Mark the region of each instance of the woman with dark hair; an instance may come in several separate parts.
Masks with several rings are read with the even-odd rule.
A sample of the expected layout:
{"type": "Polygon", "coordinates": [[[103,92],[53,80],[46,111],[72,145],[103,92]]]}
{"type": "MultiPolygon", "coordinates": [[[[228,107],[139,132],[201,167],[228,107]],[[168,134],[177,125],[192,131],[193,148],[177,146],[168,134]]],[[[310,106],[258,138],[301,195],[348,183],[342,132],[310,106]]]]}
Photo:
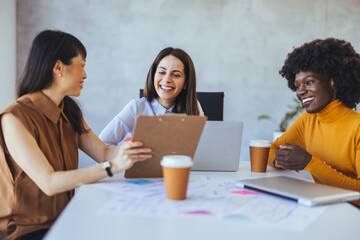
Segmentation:
{"type": "Polygon", "coordinates": [[[110,146],[117,145],[123,141],[127,135],[131,135],[134,129],[137,116],[142,115],[153,115],[155,116],[170,113],[184,113],[188,115],[204,115],[196,95],[196,74],[194,65],[189,55],[183,50],[176,48],[169,47],[162,50],[158,55],[152,64],[149,70],[144,90],[144,97],[130,101],[121,112],[112,119],[112,120],[99,135],[100,139],[110,146]]]}
{"type": "Polygon", "coordinates": [[[82,43],[72,35],[59,31],[46,30],[38,34],[32,44],[24,72],[18,83],[18,99],[3,110],[0,114],[0,233],[0,239],[41,239],[73,196],[75,188],[83,184],[94,182],[112,174],[130,168],[135,162],[145,160],[151,157],[151,150],[143,147],[141,142],[130,142],[114,148],[108,148],[89,128],[83,118],[81,110],[77,104],[70,96],[79,96],[86,78],[85,66],[86,50],[82,43]],[[78,152],[79,148],[100,164],[78,170],[78,152]]]}
{"type": "MultiPolygon", "coordinates": [[[[287,57],[280,73],[283,77],[287,79],[289,88],[296,92],[296,96],[301,102],[306,111],[300,116],[282,136],[272,143],[268,163],[274,166],[291,170],[305,170],[310,172],[316,182],[352,190],[360,191],[360,113],[353,110],[360,101],[360,56],[353,48],[349,42],[332,38],[322,40],[315,40],[293,50],[287,57]]],[[[355,202],[355,204],[360,205],[360,201],[355,202]]]]}

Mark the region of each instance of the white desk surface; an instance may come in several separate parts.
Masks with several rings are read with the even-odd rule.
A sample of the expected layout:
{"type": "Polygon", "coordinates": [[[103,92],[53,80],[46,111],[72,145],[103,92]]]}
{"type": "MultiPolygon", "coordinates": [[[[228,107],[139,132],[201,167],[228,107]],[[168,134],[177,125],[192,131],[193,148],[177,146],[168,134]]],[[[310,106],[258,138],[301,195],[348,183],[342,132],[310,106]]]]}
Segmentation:
{"type": "MultiPolygon", "coordinates": [[[[302,233],[279,228],[275,229],[257,222],[246,219],[238,219],[200,218],[196,217],[192,218],[148,216],[129,216],[96,214],[99,207],[117,193],[111,192],[88,185],[83,185],[78,191],[50,230],[45,239],[49,240],[80,239],[94,240],[119,239],[154,239],[158,240],[165,239],[203,239],[208,240],[217,239],[264,239],[268,240],[291,239],[300,240],[319,239],[341,239],[345,240],[360,239],[360,210],[348,203],[332,204],[308,227],[302,233]]],[[[302,178],[299,173],[287,171],[281,171],[269,166],[267,173],[251,173],[248,161],[242,161],[238,172],[198,172],[192,171],[190,177],[205,176],[230,179],[239,179],[280,175],[284,175],[302,178]]],[[[124,178],[119,174],[110,180],[113,181],[124,178]]],[[[110,181],[109,177],[103,181],[110,181]]]]}

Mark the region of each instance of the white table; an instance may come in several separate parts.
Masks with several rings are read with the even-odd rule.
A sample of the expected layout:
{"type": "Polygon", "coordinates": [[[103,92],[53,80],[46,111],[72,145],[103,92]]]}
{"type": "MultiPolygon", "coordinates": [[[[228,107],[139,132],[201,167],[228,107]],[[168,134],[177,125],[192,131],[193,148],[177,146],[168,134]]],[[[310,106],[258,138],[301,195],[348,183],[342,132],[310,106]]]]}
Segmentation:
{"type": "MultiPolygon", "coordinates": [[[[129,216],[96,214],[99,207],[117,193],[111,192],[88,185],[83,185],[78,191],[53,226],[45,238],[49,240],[78,239],[97,239],[101,240],[112,239],[154,239],[158,240],[165,239],[241,239],[264,239],[268,240],[291,239],[299,239],[303,240],[314,239],[341,239],[345,240],[360,239],[360,211],[349,203],[331,204],[304,232],[295,232],[280,228],[275,229],[257,222],[245,219],[235,220],[212,218],[201,218],[197,217],[189,218],[158,216],[129,216]]],[[[280,175],[284,175],[302,178],[297,172],[282,171],[269,167],[267,173],[251,173],[249,169],[249,162],[241,162],[239,172],[191,172],[191,178],[201,175],[220,178],[233,179],[249,178],[280,175]]],[[[110,180],[115,181],[122,178],[120,174],[110,180]]]]}

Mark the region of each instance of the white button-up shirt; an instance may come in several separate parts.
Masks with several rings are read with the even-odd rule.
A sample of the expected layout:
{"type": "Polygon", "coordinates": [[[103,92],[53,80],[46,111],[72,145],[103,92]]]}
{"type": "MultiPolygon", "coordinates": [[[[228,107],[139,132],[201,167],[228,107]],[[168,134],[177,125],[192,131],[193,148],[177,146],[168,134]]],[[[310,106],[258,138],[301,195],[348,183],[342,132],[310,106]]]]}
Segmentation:
{"type": "MultiPolygon", "coordinates": [[[[129,102],[119,114],[114,117],[111,121],[102,131],[99,136],[102,141],[109,146],[113,146],[118,145],[128,136],[132,136],[137,116],[142,115],[156,116],[171,113],[174,106],[169,109],[167,109],[160,104],[155,98],[150,103],[145,97],[141,97],[143,98],[133,100],[129,102]]],[[[199,102],[198,101],[198,105],[200,116],[203,116],[204,114],[199,102]]]]}

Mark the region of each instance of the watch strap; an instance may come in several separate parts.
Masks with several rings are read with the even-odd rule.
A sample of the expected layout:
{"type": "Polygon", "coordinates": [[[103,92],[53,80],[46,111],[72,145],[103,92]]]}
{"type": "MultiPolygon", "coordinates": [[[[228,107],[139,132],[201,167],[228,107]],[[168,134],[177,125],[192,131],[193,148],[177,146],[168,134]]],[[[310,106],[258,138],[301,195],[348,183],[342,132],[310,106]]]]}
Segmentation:
{"type": "Polygon", "coordinates": [[[109,161],[104,161],[106,162],[102,162],[102,166],[104,170],[105,169],[107,173],[108,176],[111,177],[113,176],[113,173],[111,172],[110,165],[109,161]]]}

